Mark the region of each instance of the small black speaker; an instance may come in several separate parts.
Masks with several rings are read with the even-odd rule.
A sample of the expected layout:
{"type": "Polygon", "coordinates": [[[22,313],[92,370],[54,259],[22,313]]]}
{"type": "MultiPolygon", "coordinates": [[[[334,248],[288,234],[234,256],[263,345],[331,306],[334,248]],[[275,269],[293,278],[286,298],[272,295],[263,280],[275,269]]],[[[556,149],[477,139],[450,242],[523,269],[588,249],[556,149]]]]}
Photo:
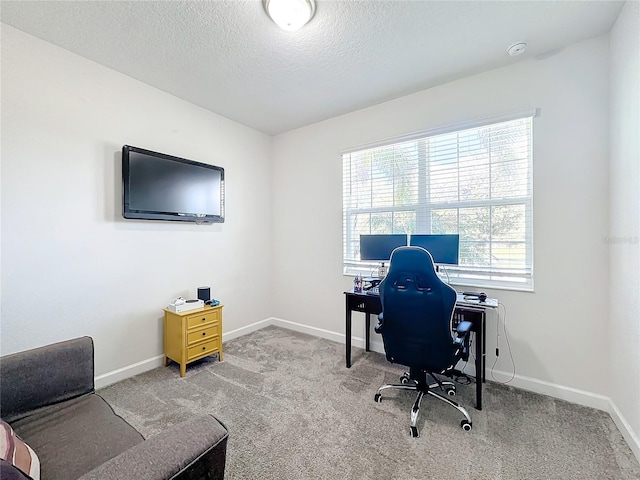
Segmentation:
{"type": "Polygon", "coordinates": [[[210,287],[206,286],[202,287],[199,287],[197,291],[197,297],[204,302],[208,302],[210,299],[210,287]]]}

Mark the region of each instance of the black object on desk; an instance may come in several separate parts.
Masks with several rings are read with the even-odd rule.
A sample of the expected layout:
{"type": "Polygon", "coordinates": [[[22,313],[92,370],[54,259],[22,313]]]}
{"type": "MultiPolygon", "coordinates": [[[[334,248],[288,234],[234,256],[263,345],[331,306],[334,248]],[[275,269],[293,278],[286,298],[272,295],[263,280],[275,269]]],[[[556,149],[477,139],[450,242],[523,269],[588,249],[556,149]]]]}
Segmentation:
{"type": "MultiPolygon", "coordinates": [[[[485,373],[486,365],[486,309],[479,307],[462,305],[458,304],[455,309],[454,316],[454,327],[461,321],[468,321],[472,323],[472,330],[475,334],[476,342],[475,370],[476,374],[476,409],[482,410],[482,383],[487,382],[485,373]]],[[[370,334],[370,315],[377,315],[383,311],[379,296],[362,293],[355,293],[351,291],[345,291],[345,297],[346,303],[345,307],[346,347],[346,368],[351,368],[352,311],[365,312],[365,351],[369,352],[370,334]]]]}

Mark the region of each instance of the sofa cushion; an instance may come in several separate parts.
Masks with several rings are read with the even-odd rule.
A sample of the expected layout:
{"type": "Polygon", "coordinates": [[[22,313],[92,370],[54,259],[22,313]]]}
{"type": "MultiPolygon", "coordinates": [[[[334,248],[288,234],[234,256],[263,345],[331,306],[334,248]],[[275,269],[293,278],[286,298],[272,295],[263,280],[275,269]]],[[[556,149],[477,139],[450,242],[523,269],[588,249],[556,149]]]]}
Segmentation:
{"type": "MultiPolygon", "coordinates": [[[[40,462],[35,452],[19,437],[15,433],[11,426],[0,419],[0,458],[5,461],[16,467],[22,472],[26,474],[34,480],[40,480],[40,462]]],[[[3,469],[10,471],[9,466],[3,465],[3,469]]],[[[5,478],[4,474],[1,478],[5,478]]]]}
{"type": "Polygon", "coordinates": [[[42,476],[48,480],[75,479],[144,440],[136,430],[114,412],[110,406],[97,394],[90,394],[52,406],[43,408],[22,419],[12,423],[14,430],[39,454],[42,476]]]}

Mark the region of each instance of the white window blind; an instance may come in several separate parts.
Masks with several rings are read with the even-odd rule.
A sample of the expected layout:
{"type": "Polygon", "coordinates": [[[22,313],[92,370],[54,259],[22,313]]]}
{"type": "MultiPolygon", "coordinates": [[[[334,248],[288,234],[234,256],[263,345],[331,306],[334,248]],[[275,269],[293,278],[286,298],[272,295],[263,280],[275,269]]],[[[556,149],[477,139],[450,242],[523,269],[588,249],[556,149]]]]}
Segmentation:
{"type": "Polygon", "coordinates": [[[452,283],[529,290],[533,288],[532,153],[532,113],[483,125],[422,134],[383,145],[343,153],[343,251],[344,273],[369,275],[376,265],[360,261],[359,238],[361,234],[415,233],[420,234],[460,234],[459,266],[446,266],[446,271],[452,283]]]}

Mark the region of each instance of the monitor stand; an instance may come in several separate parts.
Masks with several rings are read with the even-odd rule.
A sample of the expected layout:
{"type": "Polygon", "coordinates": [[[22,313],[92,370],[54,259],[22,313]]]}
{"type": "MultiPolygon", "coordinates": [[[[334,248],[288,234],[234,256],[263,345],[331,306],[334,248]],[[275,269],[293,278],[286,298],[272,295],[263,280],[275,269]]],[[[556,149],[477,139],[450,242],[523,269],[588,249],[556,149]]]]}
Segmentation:
{"type": "Polygon", "coordinates": [[[378,276],[381,280],[382,279],[386,276],[387,270],[383,261],[381,264],[379,268],[378,269],[378,276]]]}

